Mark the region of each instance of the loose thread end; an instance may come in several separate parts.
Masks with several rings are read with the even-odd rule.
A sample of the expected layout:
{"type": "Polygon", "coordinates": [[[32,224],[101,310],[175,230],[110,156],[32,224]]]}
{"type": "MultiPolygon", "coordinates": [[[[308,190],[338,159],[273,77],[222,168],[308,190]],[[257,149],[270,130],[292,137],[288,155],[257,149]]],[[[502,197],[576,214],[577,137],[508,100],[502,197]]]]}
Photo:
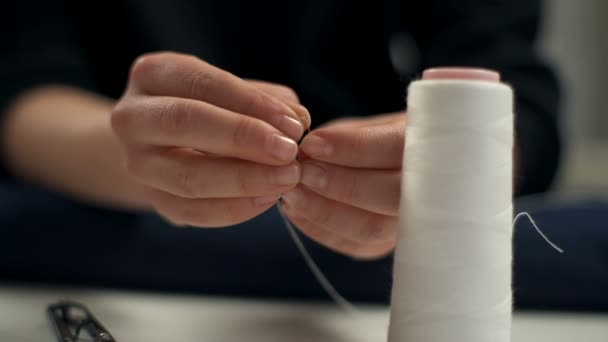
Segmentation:
{"type": "Polygon", "coordinates": [[[541,230],[536,223],[529,213],[524,211],[517,214],[513,220],[513,226],[515,226],[521,217],[525,217],[527,218],[538,233],[551,247],[557,251],[562,254],[564,254],[564,250],[551,241],[541,230]]]}

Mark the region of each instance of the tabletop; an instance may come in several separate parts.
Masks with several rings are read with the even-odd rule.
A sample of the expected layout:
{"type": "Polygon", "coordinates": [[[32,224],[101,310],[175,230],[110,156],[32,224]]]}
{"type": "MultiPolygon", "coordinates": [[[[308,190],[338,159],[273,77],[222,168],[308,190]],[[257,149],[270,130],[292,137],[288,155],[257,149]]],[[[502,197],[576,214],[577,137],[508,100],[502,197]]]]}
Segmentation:
{"type": "MultiPolygon", "coordinates": [[[[386,341],[389,313],[386,306],[360,306],[358,315],[346,313],[330,303],[258,300],[254,299],[212,297],[189,295],[146,293],[110,290],[0,285],[0,341],[22,342],[41,341],[56,341],[45,313],[46,305],[61,299],[71,299],[84,303],[118,341],[153,342],[167,341],[270,342],[279,341],[302,342],[306,341],[325,342],[357,342],[386,341]]],[[[514,316],[512,341],[521,342],[567,341],[604,342],[608,339],[608,315],[564,313],[519,312],[514,316]]]]}

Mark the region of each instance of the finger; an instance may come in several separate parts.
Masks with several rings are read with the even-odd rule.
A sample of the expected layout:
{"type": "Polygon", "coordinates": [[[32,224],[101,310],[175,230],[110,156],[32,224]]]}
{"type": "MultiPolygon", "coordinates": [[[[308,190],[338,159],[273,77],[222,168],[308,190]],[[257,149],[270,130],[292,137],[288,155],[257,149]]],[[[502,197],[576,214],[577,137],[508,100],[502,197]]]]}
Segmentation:
{"type": "Polygon", "coordinates": [[[293,139],[298,140],[302,136],[304,129],[297,113],[281,101],[260,90],[256,87],[230,73],[207,63],[193,56],[171,53],[158,53],[141,56],[134,64],[131,71],[131,78],[138,89],[146,94],[161,96],[171,96],[192,99],[207,102],[234,112],[257,118],[269,123],[286,134],[293,139]]]}
{"type": "Polygon", "coordinates": [[[306,155],[314,159],[348,167],[383,169],[400,168],[403,154],[405,131],[405,116],[400,121],[390,124],[366,125],[362,126],[352,125],[332,125],[321,128],[310,133],[303,140],[301,148],[306,155]]]}
{"type": "Polygon", "coordinates": [[[228,158],[207,157],[193,150],[169,148],[154,148],[148,151],[136,153],[129,158],[128,167],[130,172],[146,185],[185,198],[213,198],[254,197],[282,193],[295,186],[300,178],[300,169],[297,163],[279,167],[268,166],[238,159],[228,158]]]}
{"type": "Polygon", "coordinates": [[[396,239],[397,227],[397,217],[381,215],[340,203],[323,197],[309,190],[302,186],[297,187],[283,194],[282,199],[285,204],[287,213],[300,216],[315,224],[326,227],[333,232],[345,238],[359,242],[365,243],[376,242],[374,243],[391,241],[396,239]]]}
{"type": "Polygon", "coordinates": [[[376,259],[387,255],[395,248],[395,241],[390,241],[379,243],[363,243],[347,239],[317,224],[312,222],[305,218],[297,215],[289,215],[290,220],[297,226],[302,233],[311,239],[328,248],[339,253],[348,255],[358,259],[376,259]]]}
{"type": "MultiPolygon", "coordinates": [[[[367,126],[368,127],[398,124],[405,112],[395,112],[387,114],[377,115],[371,117],[357,117],[341,118],[333,120],[320,126],[319,130],[328,127],[337,127],[342,130],[349,129],[349,130],[362,128],[367,126]]],[[[300,148],[298,158],[302,160],[311,158],[300,148]]]]}
{"type": "Polygon", "coordinates": [[[349,168],[311,160],[307,160],[301,163],[302,173],[301,183],[305,185],[311,190],[327,198],[379,214],[397,216],[399,211],[401,171],[397,170],[382,170],[349,168]]]}
{"type": "Polygon", "coordinates": [[[298,153],[298,146],[295,141],[286,137],[278,130],[262,120],[238,114],[204,102],[179,98],[141,96],[135,101],[123,102],[113,110],[112,125],[114,129],[123,140],[163,146],[184,147],[224,156],[228,156],[271,165],[282,165],[292,162],[298,153]]]}
{"type": "Polygon", "coordinates": [[[284,85],[259,80],[247,79],[246,81],[251,84],[257,88],[278,99],[284,102],[288,102],[299,103],[299,98],[296,93],[293,89],[284,85]]]}
{"type": "Polygon", "coordinates": [[[256,80],[247,80],[259,89],[282,101],[290,107],[298,116],[305,129],[309,129],[311,122],[310,114],[306,108],[300,104],[299,98],[294,90],[286,86],[268,82],[256,80]]]}
{"type": "Polygon", "coordinates": [[[284,102],[297,113],[303,126],[304,130],[308,130],[310,127],[311,123],[312,123],[310,114],[307,108],[300,104],[296,102],[292,102],[286,101],[288,102],[284,102]]]}
{"type": "Polygon", "coordinates": [[[279,194],[259,197],[237,198],[209,199],[188,199],[172,195],[168,193],[152,189],[148,189],[148,194],[153,204],[156,211],[171,222],[181,226],[185,225],[189,226],[213,228],[214,227],[224,227],[238,224],[255,217],[267,210],[278,201],[279,194]]]}
{"type": "Polygon", "coordinates": [[[404,112],[394,112],[390,113],[382,114],[368,117],[353,117],[339,118],[331,121],[319,127],[334,126],[339,126],[342,128],[357,128],[367,126],[374,126],[390,124],[395,124],[402,120],[402,116],[406,113],[404,112]]]}

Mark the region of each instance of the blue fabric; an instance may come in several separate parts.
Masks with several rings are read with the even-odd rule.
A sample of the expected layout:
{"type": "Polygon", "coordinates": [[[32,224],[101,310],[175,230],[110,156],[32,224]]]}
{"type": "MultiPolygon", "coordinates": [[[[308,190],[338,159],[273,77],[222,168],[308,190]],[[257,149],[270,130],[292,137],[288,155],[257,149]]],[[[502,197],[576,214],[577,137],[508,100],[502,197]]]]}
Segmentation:
{"type": "MultiPolygon", "coordinates": [[[[200,293],[258,297],[327,299],[327,297],[309,271],[283,226],[275,209],[245,224],[229,229],[175,229],[153,214],[135,215],[108,211],[81,205],[53,194],[12,184],[0,185],[0,281],[31,281],[152,290],[196,292],[200,293]]],[[[520,206],[518,210],[530,210],[544,232],[566,252],[563,256],[548,246],[527,222],[521,221],[515,233],[515,298],[517,308],[608,310],[608,206],[604,200],[597,199],[554,204],[546,201],[520,206]]],[[[392,261],[388,258],[373,262],[359,262],[329,251],[305,239],[306,244],[328,277],[348,299],[388,303],[390,295],[392,261]]]]}
{"type": "MultiPolygon", "coordinates": [[[[177,291],[190,291],[214,294],[270,297],[327,298],[306,266],[281,222],[277,210],[273,209],[246,224],[227,229],[173,228],[154,214],[135,215],[112,212],[84,206],[49,193],[29,188],[25,189],[14,185],[3,185],[0,197],[0,280],[37,281],[128,288],[177,291]]],[[[309,241],[304,241],[337,288],[349,297],[369,301],[387,301],[390,294],[391,261],[387,259],[375,262],[358,262],[331,252],[309,241]]]]}

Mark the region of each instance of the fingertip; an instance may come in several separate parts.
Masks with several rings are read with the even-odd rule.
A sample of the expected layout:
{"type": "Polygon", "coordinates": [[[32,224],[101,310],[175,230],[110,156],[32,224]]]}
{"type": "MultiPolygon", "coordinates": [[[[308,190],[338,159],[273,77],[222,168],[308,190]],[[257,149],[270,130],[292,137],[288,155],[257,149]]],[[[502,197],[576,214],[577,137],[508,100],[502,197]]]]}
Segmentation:
{"type": "Polygon", "coordinates": [[[303,140],[299,148],[308,156],[312,158],[318,159],[325,160],[331,156],[333,152],[334,148],[326,139],[322,137],[317,134],[308,134],[303,140]]]}
{"type": "Polygon", "coordinates": [[[280,101],[283,103],[283,107],[284,107],[288,115],[289,116],[301,122],[301,121],[300,117],[295,109],[295,105],[292,105],[291,102],[286,102],[280,101]]]}
{"type": "Polygon", "coordinates": [[[282,135],[274,133],[267,138],[265,143],[266,147],[266,150],[279,164],[276,165],[286,165],[293,162],[296,158],[299,150],[297,143],[293,140],[282,135]]]}
{"type": "Polygon", "coordinates": [[[298,103],[290,101],[286,101],[285,104],[289,109],[289,116],[293,118],[299,122],[302,127],[302,134],[299,138],[303,135],[304,131],[308,130],[311,124],[311,120],[309,111],[302,105],[298,103]]]}
{"type": "Polygon", "coordinates": [[[298,103],[289,102],[288,104],[293,111],[295,112],[304,128],[304,130],[310,129],[311,122],[311,118],[310,113],[307,108],[302,105],[298,103]]]}
{"type": "Polygon", "coordinates": [[[286,115],[279,119],[279,121],[277,124],[277,128],[279,129],[296,141],[300,140],[304,133],[305,129],[302,124],[299,120],[286,115]]]}
{"type": "Polygon", "coordinates": [[[273,168],[271,175],[272,183],[276,186],[283,188],[289,186],[294,186],[298,184],[300,180],[301,176],[301,171],[300,167],[298,163],[292,163],[292,164],[285,166],[273,168]]]}

